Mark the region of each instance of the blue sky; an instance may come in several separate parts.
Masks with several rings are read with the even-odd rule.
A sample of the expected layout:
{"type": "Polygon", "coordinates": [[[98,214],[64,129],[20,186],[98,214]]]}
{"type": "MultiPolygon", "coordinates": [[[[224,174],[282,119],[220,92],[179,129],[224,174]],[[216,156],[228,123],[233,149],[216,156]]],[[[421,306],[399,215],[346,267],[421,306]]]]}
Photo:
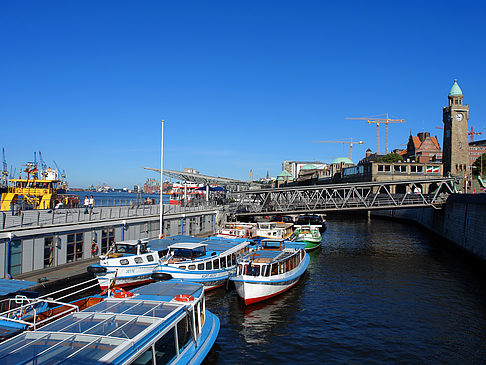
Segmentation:
{"type": "MultiPolygon", "coordinates": [[[[251,168],[255,178],[279,174],[283,160],[319,160],[328,162],[338,156],[349,156],[349,145],[310,143],[316,140],[363,140],[366,144],[353,148],[354,161],[360,160],[368,147],[376,151],[376,126],[344,118],[386,114],[406,119],[406,123],[390,125],[389,143],[391,149],[406,143],[410,132],[415,135],[424,127],[442,141],[442,109],[447,103],[447,94],[456,77],[470,107],[470,123],[486,137],[486,120],[481,111],[486,95],[484,6],[482,2],[422,1],[397,2],[353,1],[281,1],[146,1],[140,2],[118,1],[11,1],[0,4],[0,94],[1,146],[5,147],[8,164],[18,168],[40,150],[49,165],[54,159],[66,172],[71,187],[82,187],[101,182],[118,187],[140,184],[157,174],[141,169],[160,166],[160,120],[165,119],[164,168],[177,170],[190,166],[205,174],[248,180],[251,168]]],[[[381,130],[380,150],[385,148],[385,126],[381,130]]]]}

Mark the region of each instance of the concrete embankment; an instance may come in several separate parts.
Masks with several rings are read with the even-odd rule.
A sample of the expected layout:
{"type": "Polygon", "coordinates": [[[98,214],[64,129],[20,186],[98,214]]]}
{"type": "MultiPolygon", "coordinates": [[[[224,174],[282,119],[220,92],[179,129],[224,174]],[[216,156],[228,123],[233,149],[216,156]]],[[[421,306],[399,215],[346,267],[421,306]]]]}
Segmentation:
{"type": "Polygon", "coordinates": [[[372,215],[389,217],[398,219],[402,219],[415,222],[424,228],[443,238],[449,242],[471,254],[486,263],[486,194],[454,194],[449,197],[444,208],[438,210],[431,208],[402,209],[381,211],[372,212],[372,215]]]}

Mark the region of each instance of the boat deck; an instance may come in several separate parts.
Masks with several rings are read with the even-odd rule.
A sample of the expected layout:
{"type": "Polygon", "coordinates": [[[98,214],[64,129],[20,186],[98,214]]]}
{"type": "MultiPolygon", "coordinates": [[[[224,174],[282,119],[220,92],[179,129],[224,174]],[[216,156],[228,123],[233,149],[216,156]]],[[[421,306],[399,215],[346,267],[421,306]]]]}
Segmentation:
{"type": "Polygon", "coordinates": [[[170,301],[175,296],[181,294],[197,296],[201,296],[202,286],[186,284],[183,288],[179,283],[169,282],[162,282],[135,290],[135,295],[129,299],[109,298],[83,311],[70,314],[63,318],[45,326],[41,330],[30,332],[25,332],[2,345],[0,349],[0,362],[5,363],[60,363],[65,361],[79,364],[106,363],[123,361],[123,357],[129,349],[137,344],[142,343],[155,332],[160,332],[166,327],[178,312],[184,312],[185,303],[170,301]]]}

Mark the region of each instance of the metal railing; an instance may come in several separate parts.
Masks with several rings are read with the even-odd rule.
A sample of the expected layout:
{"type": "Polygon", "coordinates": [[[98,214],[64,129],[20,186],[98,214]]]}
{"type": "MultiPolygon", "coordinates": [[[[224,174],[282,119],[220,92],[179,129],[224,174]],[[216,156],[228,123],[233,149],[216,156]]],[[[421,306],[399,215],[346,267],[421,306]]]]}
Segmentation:
{"type": "Polygon", "coordinates": [[[284,213],[288,214],[332,211],[357,210],[392,209],[422,207],[430,207],[437,208],[446,202],[448,196],[454,192],[451,178],[432,179],[407,181],[377,182],[346,184],[336,184],[255,190],[243,192],[236,214],[241,215],[250,215],[284,213]],[[435,184],[427,195],[422,192],[423,184],[435,184]],[[395,193],[397,186],[405,190],[405,193],[395,193]]]}
{"type": "MultiPolygon", "coordinates": [[[[108,207],[96,206],[91,210],[83,208],[74,208],[43,210],[30,210],[20,211],[16,214],[9,211],[0,212],[0,231],[23,228],[33,228],[46,227],[67,224],[108,221],[109,220],[160,215],[160,205],[133,204],[126,206],[110,206],[108,207]]],[[[176,213],[195,212],[219,207],[220,205],[214,201],[208,201],[197,205],[183,206],[164,204],[164,215],[176,213]]]]}

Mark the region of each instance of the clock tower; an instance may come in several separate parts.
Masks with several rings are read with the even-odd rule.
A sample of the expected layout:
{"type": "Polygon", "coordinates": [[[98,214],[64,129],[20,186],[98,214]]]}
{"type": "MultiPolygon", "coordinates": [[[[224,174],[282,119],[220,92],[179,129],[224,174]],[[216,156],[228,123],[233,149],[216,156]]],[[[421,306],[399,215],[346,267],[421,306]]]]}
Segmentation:
{"type": "Polygon", "coordinates": [[[451,176],[463,178],[470,173],[470,161],[467,122],[469,117],[469,105],[463,105],[463,94],[455,79],[454,83],[448,95],[448,106],[443,108],[443,121],[444,125],[443,146],[443,168],[444,176],[451,176]]]}

